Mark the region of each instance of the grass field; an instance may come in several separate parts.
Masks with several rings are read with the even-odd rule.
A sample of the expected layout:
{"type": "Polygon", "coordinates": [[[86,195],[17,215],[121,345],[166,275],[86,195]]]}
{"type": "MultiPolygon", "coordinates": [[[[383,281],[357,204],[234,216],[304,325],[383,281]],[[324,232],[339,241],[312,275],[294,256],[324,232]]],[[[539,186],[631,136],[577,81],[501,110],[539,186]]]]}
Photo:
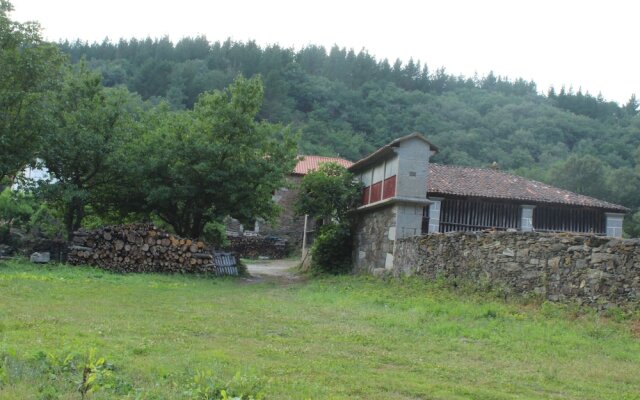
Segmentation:
{"type": "Polygon", "coordinates": [[[79,385],[87,391],[86,398],[175,399],[215,398],[223,387],[228,394],[261,396],[269,399],[342,398],[385,399],[640,399],[640,343],[637,318],[619,320],[590,313],[577,313],[561,306],[505,303],[488,294],[478,295],[416,280],[384,281],[354,276],[315,278],[296,284],[269,282],[248,284],[242,280],[156,275],[117,275],[93,269],[58,266],[42,267],[13,262],[0,264],[0,399],[80,399],[79,385]],[[88,370],[82,387],[84,367],[88,370]]]}

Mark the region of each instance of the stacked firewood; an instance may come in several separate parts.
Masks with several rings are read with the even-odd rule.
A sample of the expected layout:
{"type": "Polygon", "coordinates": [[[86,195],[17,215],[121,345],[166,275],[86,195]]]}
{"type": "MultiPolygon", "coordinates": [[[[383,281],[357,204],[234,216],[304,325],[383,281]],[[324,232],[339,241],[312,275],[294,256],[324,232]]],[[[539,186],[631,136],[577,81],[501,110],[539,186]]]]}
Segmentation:
{"type": "Polygon", "coordinates": [[[288,250],[286,241],[275,237],[253,236],[240,236],[234,237],[230,236],[228,237],[230,244],[227,248],[241,257],[255,259],[262,257],[273,259],[280,259],[286,257],[288,250]]]}
{"type": "Polygon", "coordinates": [[[206,250],[205,243],[179,237],[159,230],[152,224],[132,224],[130,225],[111,226],[89,231],[80,230],[74,233],[67,260],[70,264],[77,265],[81,264],[90,265],[117,272],[145,272],[182,273],[215,272],[215,267],[212,254],[206,250]]]}

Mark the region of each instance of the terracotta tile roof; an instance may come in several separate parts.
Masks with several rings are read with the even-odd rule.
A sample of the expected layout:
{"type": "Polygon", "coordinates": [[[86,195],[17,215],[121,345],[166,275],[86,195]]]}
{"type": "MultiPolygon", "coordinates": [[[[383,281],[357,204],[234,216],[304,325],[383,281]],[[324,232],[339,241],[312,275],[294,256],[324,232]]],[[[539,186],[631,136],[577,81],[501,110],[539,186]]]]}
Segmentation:
{"type": "Polygon", "coordinates": [[[330,162],[334,162],[339,164],[347,168],[351,166],[353,163],[345,159],[333,157],[327,157],[311,155],[307,155],[305,156],[301,155],[297,164],[294,170],[294,174],[299,175],[305,175],[310,172],[315,170],[323,163],[330,162]]]}
{"type": "Polygon", "coordinates": [[[601,208],[621,212],[630,211],[625,207],[572,192],[497,170],[435,164],[431,163],[429,167],[428,193],[433,194],[444,194],[490,198],[523,200],[535,203],[548,203],[572,205],[601,208]]]}

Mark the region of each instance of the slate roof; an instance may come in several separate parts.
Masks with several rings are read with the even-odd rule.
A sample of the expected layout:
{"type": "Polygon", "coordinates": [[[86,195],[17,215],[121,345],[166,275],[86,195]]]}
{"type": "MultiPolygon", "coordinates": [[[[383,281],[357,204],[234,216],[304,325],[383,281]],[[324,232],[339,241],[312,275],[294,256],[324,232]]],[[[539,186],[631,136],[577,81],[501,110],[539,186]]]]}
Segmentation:
{"type": "Polygon", "coordinates": [[[299,156],[299,160],[295,168],[293,173],[296,175],[305,175],[310,172],[316,170],[323,163],[330,162],[334,162],[339,164],[347,168],[351,166],[354,163],[345,159],[334,157],[327,157],[311,155],[304,156],[299,156]]]}
{"type": "Polygon", "coordinates": [[[521,200],[533,203],[547,203],[571,205],[600,208],[618,212],[626,212],[630,210],[622,206],[554,187],[546,184],[514,175],[501,171],[490,169],[443,165],[430,163],[429,168],[428,191],[429,195],[438,194],[443,194],[489,198],[521,200]]]}

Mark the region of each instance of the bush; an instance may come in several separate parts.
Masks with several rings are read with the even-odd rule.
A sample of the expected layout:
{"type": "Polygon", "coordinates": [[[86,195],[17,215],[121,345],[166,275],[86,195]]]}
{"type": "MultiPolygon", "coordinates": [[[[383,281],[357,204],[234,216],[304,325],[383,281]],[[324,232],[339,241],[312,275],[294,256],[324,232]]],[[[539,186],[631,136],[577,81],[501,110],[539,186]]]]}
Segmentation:
{"type": "Polygon", "coordinates": [[[63,222],[59,215],[45,203],[42,203],[39,207],[31,216],[29,221],[28,228],[32,235],[45,237],[50,239],[60,237],[64,237],[65,229],[63,222]]]}
{"type": "Polygon", "coordinates": [[[221,247],[229,246],[231,241],[227,238],[225,225],[219,222],[209,222],[205,224],[203,231],[203,236],[206,241],[216,246],[221,247]]]}
{"type": "Polygon", "coordinates": [[[33,199],[21,192],[14,192],[9,188],[5,188],[0,194],[0,225],[6,225],[10,227],[23,227],[28,222],[30,217],[33,212],[33,199]]]}
{"type": "Polygon", "coordinates": [[[349,272],[351,268],[352,243],[351,232],[348,225],[344,224],[334,224],[336,223],[322,226],[319,233],[314,242],[311,250],[312,254],[312,267],[315,271],[333,274],[340,274],[349,272]]]}

